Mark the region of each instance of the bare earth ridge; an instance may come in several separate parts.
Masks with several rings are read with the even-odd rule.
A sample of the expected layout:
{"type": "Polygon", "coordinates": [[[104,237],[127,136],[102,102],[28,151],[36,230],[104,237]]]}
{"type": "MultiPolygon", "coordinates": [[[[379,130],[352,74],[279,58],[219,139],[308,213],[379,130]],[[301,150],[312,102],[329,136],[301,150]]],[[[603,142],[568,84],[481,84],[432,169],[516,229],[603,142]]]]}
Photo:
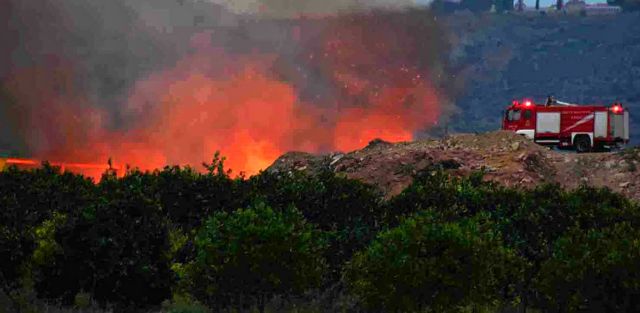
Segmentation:
{"type": "Polygon", "coordinates": [[[454,176],[464,176],[476,171],[485,170],[485,180],[492,180],[507,186],[522,188],[528,188],[544,182],[557,183],[571,190],[583,183],[598,187],[606,187],[623,194],[637,201],[640,200],[640,169],[636,169],[640,160],[640,149],[629,149],[619,152],[577,154],[571,151],[557,151],[538,145],[519,135],[504,131],[496,131],[482,134],[456,134],[440,140],[429,139],[398,143],[390,143],[377,139],[370,142],[365,148],[347,153],[336,153],[317,155],[301,152],[289,152],[277,159],[267,170],[273,172],[303,171],[312,174],[326,166],[337,174],[362,181],[378,187],[388,198],[398,194],[412,182],[412,175],[432,165],[439,165],[454,176]]]}

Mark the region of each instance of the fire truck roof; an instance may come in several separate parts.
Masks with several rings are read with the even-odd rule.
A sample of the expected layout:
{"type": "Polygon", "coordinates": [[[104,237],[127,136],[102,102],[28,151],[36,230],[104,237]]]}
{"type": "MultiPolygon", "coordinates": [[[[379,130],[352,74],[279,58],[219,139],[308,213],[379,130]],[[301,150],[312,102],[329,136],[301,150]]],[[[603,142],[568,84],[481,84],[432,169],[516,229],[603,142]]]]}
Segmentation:
{"type": "Polygon", "coordinates": [[[584,105],[572,104],[555,100],[552,104],[538,104],[530,100],[521,100],[523,101],[514,100],[508,108],[517,108],[521,109],[526,108],[534,108],[537,110],[541,108],[552,108],[555,110],[559,108],[564,109],[591,110],[600,111],[600,110],[605,111],[611,109],[615,112],[623,110],[622,104],[618,102],[614,103],[610,106],[598,104],[586,104],[584,105]]]}

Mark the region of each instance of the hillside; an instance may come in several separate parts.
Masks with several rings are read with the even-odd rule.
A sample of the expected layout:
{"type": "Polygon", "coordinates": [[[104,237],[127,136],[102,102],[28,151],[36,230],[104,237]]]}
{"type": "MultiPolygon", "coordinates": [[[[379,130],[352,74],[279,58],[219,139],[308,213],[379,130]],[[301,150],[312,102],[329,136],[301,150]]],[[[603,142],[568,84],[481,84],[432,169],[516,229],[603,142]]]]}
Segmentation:
{"type": "Polygon", "coordinates": [[[557,183],[570,189],[577,187],[582,183],[598,187],[608,187],[633,199],[640,200],[640,170],[636,169],[640,160],[640,150],[635,149],[622,152],[577,154],[572,152],[556,151],[538,145],[523,137],[507,132],[497,131],[483,134],[458,134],[439,140],[428,139],[401,143],[390,143],[375,139],[362,149],[343,154],[316,155],[299,152],[290,152],[277,159],[267,170],[273,172],[303,171],[313,173],[324,167],[328,167],[339,175],[357,179],[377,186],[388,197],[398,194],[412,182],[412,175],[427,168],[442,168],[454,176],[464,176],[476,171],[485,170],[485,179],[496,181],[507,186],[528,188],[544,182],[557,183]]]}
{"type": "Polygon", "coordinates": [[[530,97],[542,102],[550,93],[567,102],[611,104],[615,100],[622,101],[631,112],[631,133],[632,143],[637,143],[639,124],[640,120],[633,118],[640,114],[640,13],[635,12],[611,16],[554,16],[478,15],[460,13],[447,18],[453,50],[449,57],[449,65],[445,72],[458,86],[455,102],[459,112],[450,121],[449,129],[459,132],[484,132],[499,129],[501,112],[511,99],[530,97]]]}

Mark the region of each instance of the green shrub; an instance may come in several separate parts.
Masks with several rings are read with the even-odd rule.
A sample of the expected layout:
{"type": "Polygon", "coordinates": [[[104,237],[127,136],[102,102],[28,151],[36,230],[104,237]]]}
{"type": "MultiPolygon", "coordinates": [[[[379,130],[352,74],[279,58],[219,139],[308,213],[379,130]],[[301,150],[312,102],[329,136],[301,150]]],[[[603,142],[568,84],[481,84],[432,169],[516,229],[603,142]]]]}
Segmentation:
{"type": "Polygon", "coordinates": [[[571,191],[565,191],[559,185],[547,184],[517,195],[515,205],[499,205],[499,210],[493,214],[496,219],[500,224],[508,242],[516,247],[528,258],[532,260],[538,260],[547,259],[550,255],[552,243],[569,229],[573,227],[579,227],[584,229],[605,227],[623,221],[631,221],[640,222],[640,213],[638,207],[622,196],[607,189],[583,186],[571,191]]]}
{"type": "Polygon", "coordinates": [[[544,297],[543,308],[563,312],[577,312],[586,308],[588,312],[636,312],[640,311],[640,236],[640,231],[632,223],[624,222],[601,229],[595,229],[585,230],[574,228],[555,242],[552,257],[544,262],[538,275],[536,287],[544,297]]]}
{"type": "Polygon", "coordinates": [[[195,261],[187,265],[183,279],[186,287],[197,299],[210,306],[231,305],[239,306],[244,298],[257,305],[262,313],[266,301],[276,295],[286,296],[298,294],[318,285],[325,270],[325,263],[322,257],[325,244],[320,233],[305,221],[302,215],[294,209],[288,209],[281,212],[274,211],[263,203],[258,203],[251,208],[238,210],[232,213],[218,212],[205,222],[195,239],[197,257],[195,261]]]}
{"type": "Polygon", "coordinates": [[[329,170],[324,170],[314,176],[296,172],[291,175],[283,175],[267,172],[263,172],[259,175],[252,177],[249,181],[251,190],[256,194],[251,198],[262,197],[272,206],[276,208],[284,208],[293,205],[303,214],[308,221],[317,225],[324,230],[339,229],[350,226],[359,221],[372,225],[378,221],[382,213],[380,206],[382,196],[375,191],[373,187],[356,180],[339,177],[329,170]]]}
{"type": "Polygon", "coordinates": [[[568,193],[566,203],[572,213],[573,221],[583,229],[607,227],[625,221],[629,221],[634,223],[640,223],[640,208],[623,195],[612,191],[607,188],[598,188],[587,186],[580,186],[579,188],[568,193]]]}
{"type": "Polygon", "coordinates": [[[418,216],[406,219],[402,224],[395,228],[381,233],[373,243],[365,251],[358,253],[346,268],[345,279],[350,290],[370,309],[376,308],[393,312],[421,312],[428,309],[437,312],[455,311],[469,305],[477,305],[490,304],[501,299],[510,283],[517,278],[520,272],[519,261],[514,252],[503,245],[500,235],[485,215],[462,219],[457,222],[442,223],[429,211],[418,216]]]}
{"type": "MultiPolygon", "coordinates": [[[[190,291],[199,299],[217,307],[227,305],[260,304],[275,295],[295,295],[318,284],[321,272],[328,278],[316,293],[318,303],[337,301],[342,286],[338,281],[346,261],[353,259],[344,275],[352,290],[369,306],[383,305],[392,310],[427,308],[475,309],[494,306],[492,302],[512,294],[496,295],[496,291],[507,292],[514,288],[527,305],[553,310],[553,300],[567,308],[577,303],[601,310],[636,310],[633,302],[625,303],[613,293],[593,287],[595,282],[605,283],[618,294],[635,300],[634,272],[623,268],[635,261],[633,253],[601,238],[605,235],[629,241],[617,228],[624,224],[630,235],[640,223],[640,207],[612,190],[582,186],[569,192],[556,185],[543,185],[530,190],[517,190],[482,181],[482,172],[466,178],[451,178],[440,170],[458,165],[450,161],[417,173],[414,183],[399,195],[386,202],[374,187],[338,176],[326,168],[317,175],[262,173],[249,179],[232,179],[223,166],[224,159],[217,154],[207,167],[208,173],[202,175],[189,168],[171,167],[149,173],[130,171],[121,179],[109,174],[96,186],[90,180],[47,165],[35,171],[21,171],[11,167],[0,175],[0,288],[14,300],[14,307],[27,307],[37,291],[39,297],[72,305],[79,293],[85,292],[100,304],[112,303],[122,307],[149,307],[167,299],[172,291],[190,291]],[[603,251],[608,243],[614,246],[616,252],[631,255],[622,263],[595,262],[588,249],[603,251]],[[586,270],[567,279],[554,277],[558,262],[568,262],[586,270]],[[501,273],[483,262],[483,258],[495,262],[515,262],[513,252],[526,264],[509,266],[501,273]],[[459,286],[460,277],[469,277],[473,290],[459,286]],[[395,285],[390,277],[397,274],[409,283],[395,285]],[[394,258],[418,260],[410,263],[388,261],[394,258]],[[395,227],[374,241],[378,231],[395,227]],[[490,276],[486,282],[477,282],[483,273],[490,276]],[[481,273],[476,273],[466,265],[474,263],[481,273]],[[526,269],[522,280],[516,268],[526,269]],[[430,215],[412,216],[427,209],[430,215]],[[427,247],[425,254],[415,247],[427,247]]],[[[353,306],[353,296],[344,294],[348,306],[353,306]]],[[[185,310],[200,310],[186,302],[185,310]]]]}
{"type": "Polygon", "coordinates": [[[74,300],[74,306],[79,309],[86,309],[92,306],[91,294],[84,292],[80,292],[75,295],[74,300]]]}
{"type": "Polygon", "coordinates": [[[325,255],[330,266],[331,280],[338,280],[340,273],[341,267],[356,251],[365,247],[374,237],[382,225],[383,217],[385,213],[381,195],[371,186],[356,180],[338,177],[331,170],[322,170],[318,175],[314,176],[296,172],[291,175],[283,175],[265,172],[251,178],[248,182],[250,190],[253,194],[252,198],[264,198],[273,208],[282,209],[293,205],[301,212],[308,221],[318,226],[321,230],[333,233],[332,239],[325,255]]]}
{"type": "Polygon", "coordinates": [[[168,313],[209,313],[209,309],[205,306],[199,303],[190,297],[186,295],[174,294],[172,301],[166,300],[163,304],[164,311],[168,313]]]}
{"type": "Polygon", "coordinates": [[[557,185],[542,185],[528,192],[518,200],[518,205],[510,206],[501,206],[499,211],[495,215],[505,236],[506,242],[515,247],[529,260],[537,260],[546,259],[549,255],[550,244],[572,225],[573,214],[567,205],[565,191],[557,185]]]}
{"type": "Polygon", "coordinates": [[[224,171],[224,158],[220,157],[219,153],[216,153],[211,163],[203,164],[208,171],[208,174],[201,174],[189,167],[181,168],[177,166],[171,167],[166,167],[161,171],[154,172],[157,184],[157,190],[162,209],[173,224],[187,232],[200,226],[201,222],[214,213],[221,211],[232,211],[246,204],[243,187],[244,182],[243,178],[231,179],[228,172],[224,171]]]}
{"type": "Polygon", "coordinates": [[[630,202],[621,195],[606,189],[582,186],[572,191],[565,191],[560,186],[548,184],[539,186],[532,190],[520,193],[513,198],[518,200],[511,205],[503,203],[493,215],[501,230],[508,245],[515,248],[529,263],[523,283],[519,288],[523,301],[534,306],[541,305],[541,300],[533,290],[532,283],[542,264],[552,256],[553,243],[570,229],[575,227],[585,229],[600,229],[622,221],[640,222],[638,207],[630,202]]]}
{"type": "Polygon", "coordinates": [[[452,178],[438,167],[424,169],[414,177],[414,182],[401,193],[388,201],[387,206],[388,217],[386,221],[389,225],[397,225],[402,218],[423,210],[432,210],[445,220],[454,220],[464,217],[470,217],[479,212],[494,212],[501,205],[507,205],[519,200],[518,194],[512,190],[503,188],[492,182],[483,182],[483,172],[477,172],[468,177],[462,178],[452,178]]]}
{"type": "Polygon", "coordinates": [[[31,233],[26,230],[21,231],[5,225],[0,225],[0,259],[3,259],[0,263],[0,287],[7,292],[18,287],[21,274],[21,265],[28,260],[31,252],[35,246],[31,233]]]}
{"type": "Polygon", "coordinates": [[[83,206],[87,205],[93,201],[95,187],[89,179],[68,173],[61,174],[59,169],[45,164],[42,168],[30,171],[22,171],[12,167],[0,173],[0,261],[0,277],[6,287],[17,288],[19,284],[22,268],[25,262],[29,262],[37,246],[34,228],[40,226],[44,221],[52,218],[54,213],[66,214],[72,212],[83,206]]]}
{"type": "Polygon", "coordinates": [[[57,212],[53,212],[53,217],[50,219],[45,221],[39,226],[34,229],[34,236],[36,240],[36,247],[33,252],[32,261],[34,266],[39,266],[46,265],[53,260],[56,254],[61,251],[61,247],[55,240],[55,233],[57,228],[66,223],[66,215],[57,212]]]}
{"type": "Polygon", "coordinates": [[[616,5],[620,6],[626,11],[635,11],[640,10],[640,0],[607,0],[608,3],[612,5],[616,5]]]}
{"type": "Polygon", "coordinates": [[[189,304],[177,304],[170,306],[166,313],[207,313],[209,312],[207,308],[201,305],[189,304]]]}
{"type": "Polygon", "coordinates": [[[89,292],[99,304],[111,303],[128,307],[158,304],[169,296],[172,277],[170,270],[168,224],[161,211],[154,188],[152,175],[138,172],[132,172],[121,179],[111,177],[104,180],[97,186],[100,196],[92,204],[79,209],[68,216],[65,223],[56,229],[55,240],[61,249],[51,261],[36,268],[36,288],[40,296],[51,299],[60,299],[63,303],[72,304],[76,294],[81,291],[89,292]]]}

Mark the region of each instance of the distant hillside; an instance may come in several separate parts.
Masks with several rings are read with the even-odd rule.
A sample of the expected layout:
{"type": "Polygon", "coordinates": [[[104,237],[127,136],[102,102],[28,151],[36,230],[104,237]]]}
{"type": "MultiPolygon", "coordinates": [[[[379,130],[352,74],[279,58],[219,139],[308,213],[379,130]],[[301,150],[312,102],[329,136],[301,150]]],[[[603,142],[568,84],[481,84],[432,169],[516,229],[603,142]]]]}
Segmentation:
{"type": "Polygon", "coordinates": [[[446,18],[452,32],[452,41],[454,49],[450,56],[450,65],[447,73],[458,85],[459,93],[455,102],[461,111],[450,121],[449,130],[461,132],[482,132],[499,128],[501,112],[512,98],[532,97],[538,101],[543,101],[549,93],[568,102],[609,104],[615,100],[622,101],[630,109],[632,144],[640,143],[640,76],[640,12],[609,16],[543,16],[527,17],[512,15],[478,15],[459,13],[446,18]]]}

